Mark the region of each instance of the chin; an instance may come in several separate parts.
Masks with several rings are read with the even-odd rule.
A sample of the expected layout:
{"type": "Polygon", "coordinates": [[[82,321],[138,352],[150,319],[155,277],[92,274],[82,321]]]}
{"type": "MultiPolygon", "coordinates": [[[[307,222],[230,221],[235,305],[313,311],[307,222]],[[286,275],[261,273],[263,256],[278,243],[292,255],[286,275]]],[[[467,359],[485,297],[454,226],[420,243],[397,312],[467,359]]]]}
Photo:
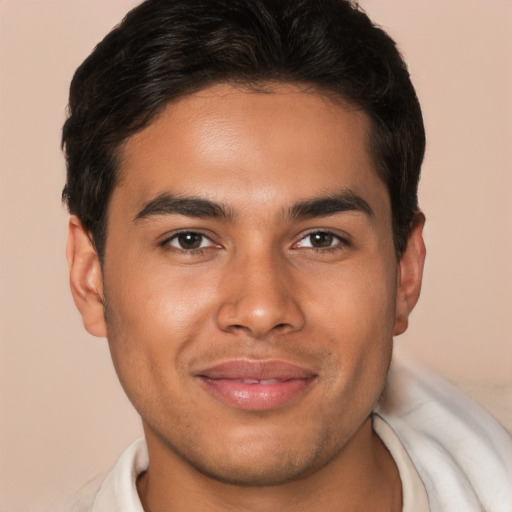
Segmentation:
{"type": "Polygon", "coordinates": [[[300,460],[296,452],[288,455],[280,453],[279,460],[274,456],[270,457],[251,457],[247,459],[242,457],[238,460],[206,461],[188,461],[188,463],[204,476],[225,484],[248,487],[265,487],[276,486],[300,479],[316,469],[314,461],[308,460],[300,460]]]}
{"type": "Polygon", "coordinates": [[[196,437],[194,446],[174,447],[174,452],[186,463],[204,476],[225,484],[250,487],[276,486],[300,479],[314,472],[329,462],[339,452],[333,439],[328,440],[330,436],[316,432],[307,434],[291,431],[289,436],[271,429],[258,432],[251,428],[251,432],[244,431],[244,435],[227,436],[222,439],[215,435],[219,443],[212,443],[210,439],[200,442],[196,437]]]}

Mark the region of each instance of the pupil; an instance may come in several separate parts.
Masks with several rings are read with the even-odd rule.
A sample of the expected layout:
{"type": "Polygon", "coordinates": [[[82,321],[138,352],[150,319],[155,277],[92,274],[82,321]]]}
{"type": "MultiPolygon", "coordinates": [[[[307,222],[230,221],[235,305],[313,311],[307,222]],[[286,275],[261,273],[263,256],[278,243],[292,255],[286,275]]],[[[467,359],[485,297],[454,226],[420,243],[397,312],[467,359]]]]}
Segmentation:
{"type": "Polygon", "coordinates": [[[332,245],[333,237],[333,235],[329,233],[316,233],[312,235],[311,236],[311,243],[313,247],[328,247],[332,245]]]}
{"type": "Polygon", "coordinates": [[[178,241],[181,247],[185,249],[196,249],[200,247],[202,240],[202,235],[195,233],[183,233],[178,236],[178,241]]]}

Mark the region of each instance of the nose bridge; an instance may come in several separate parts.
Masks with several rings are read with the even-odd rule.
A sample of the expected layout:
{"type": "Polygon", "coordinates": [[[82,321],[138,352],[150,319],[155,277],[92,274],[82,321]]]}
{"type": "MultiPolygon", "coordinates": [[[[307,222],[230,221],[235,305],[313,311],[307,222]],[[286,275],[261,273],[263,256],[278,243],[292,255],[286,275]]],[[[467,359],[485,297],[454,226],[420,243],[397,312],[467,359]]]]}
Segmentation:
{"type": "Polygon", "coordinates": [[[237,254],[230,263],[229,268],[223,283],[222,298],[218,314],[218,323],[220,328],[227,331],[240,330],[245,330],[255,337],[261,337],[273,331],[285,332],[300,329],[305,321],[299,304],[293,292],[292,280],[286,259],[272,247],[260,248],[256,250],[237,254]]]}

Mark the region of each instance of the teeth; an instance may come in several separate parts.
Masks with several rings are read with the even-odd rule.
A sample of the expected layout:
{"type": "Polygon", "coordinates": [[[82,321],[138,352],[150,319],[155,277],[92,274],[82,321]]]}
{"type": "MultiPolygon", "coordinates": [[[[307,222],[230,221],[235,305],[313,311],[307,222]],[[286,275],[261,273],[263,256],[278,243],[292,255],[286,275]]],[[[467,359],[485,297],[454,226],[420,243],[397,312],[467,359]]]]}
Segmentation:
{"type": "Polygon", "coordinates": [[[251,379],[244,379],[243,378],[242,383],[247,384],[261,384],[265,385],[278,383],[279,381],[276,379],[267,379],[263,380],[251,379]]]}

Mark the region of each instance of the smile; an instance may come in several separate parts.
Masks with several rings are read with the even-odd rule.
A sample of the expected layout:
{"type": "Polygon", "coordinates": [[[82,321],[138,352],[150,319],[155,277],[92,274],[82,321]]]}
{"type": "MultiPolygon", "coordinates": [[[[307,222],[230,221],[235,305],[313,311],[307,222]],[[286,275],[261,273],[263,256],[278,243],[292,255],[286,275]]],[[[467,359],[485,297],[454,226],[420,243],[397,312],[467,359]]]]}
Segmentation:
{"type": "Polygon", "coordinates": [[[265,379],[261,380],[255,379],[238,379],[237,382],[240,382],[244,384],[264,384],[262,385],[275,384],[281,382],[283,382],[277,379],[265,379]]]}
{"type": "Polygon", "coordinates": [[[258,411],[275,409],[297,399],[309,388],[316,379],[316,375],[309,370],[281,361],[268,361],[236,360],[220,364],[203,371],[197,375],[206,391],[229,406],[239,409],[258,411]]]}

